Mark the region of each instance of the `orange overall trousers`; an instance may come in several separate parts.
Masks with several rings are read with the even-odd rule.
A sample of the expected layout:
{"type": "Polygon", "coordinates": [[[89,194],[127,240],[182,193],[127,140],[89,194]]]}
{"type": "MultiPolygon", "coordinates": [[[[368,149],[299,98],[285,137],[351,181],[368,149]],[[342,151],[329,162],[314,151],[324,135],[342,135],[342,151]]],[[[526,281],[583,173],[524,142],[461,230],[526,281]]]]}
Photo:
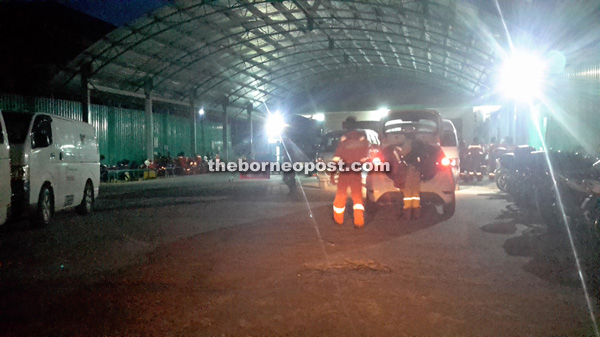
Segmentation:
{"type": "Polygon", "coordinates": [[[343,223],[348,188],[350,188],[352,201],[353,201],[354,221],[355,226],[364,226],[364,207],[362,197],[362,189],[361,176],[360,172],[347,172],[345,173],[340,173],[338,183],[336,196],[333,203],[334,219],[339,224],[343,223]]]}

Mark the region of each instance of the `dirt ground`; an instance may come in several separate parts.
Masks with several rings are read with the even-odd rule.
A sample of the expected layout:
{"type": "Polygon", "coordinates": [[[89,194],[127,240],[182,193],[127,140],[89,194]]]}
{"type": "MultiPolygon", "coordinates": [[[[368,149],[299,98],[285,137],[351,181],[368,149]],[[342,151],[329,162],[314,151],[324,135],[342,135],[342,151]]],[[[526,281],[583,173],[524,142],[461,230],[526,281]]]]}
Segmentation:
{"type": "Polygon", "coordinates": [[[574,268],[566,255],[547,252],[569,250],[536,234],[539,228],[520,219],[507,219],[497,212],[490,217],[485,207],[510,211],[509,203],[484,189],[460,196],[458,214],[446,222],[431,208],[426,209],[423,219],[399,225],[399,210],[388,206],[374,215],[363,230],[354,230],[349,220],[340,227],[331,221],[330,206],[312,207],[312,215],[300,204],[295,211],[285,215],[203,233],[161,245],[145,255],[143,261],[114,271],[84,275],[3,282],[0,326],[3,336],[55,335],[108,336],[334,335],[338,336],[441,335],[481,336],[486,335],[593,335],[593,330],[574,268]]]}

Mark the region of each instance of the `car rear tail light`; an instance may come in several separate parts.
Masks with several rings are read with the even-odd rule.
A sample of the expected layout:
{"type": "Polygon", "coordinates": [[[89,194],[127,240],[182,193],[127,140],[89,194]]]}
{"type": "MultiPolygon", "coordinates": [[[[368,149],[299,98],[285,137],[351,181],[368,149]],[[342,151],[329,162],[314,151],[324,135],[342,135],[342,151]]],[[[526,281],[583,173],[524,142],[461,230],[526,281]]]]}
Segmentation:
{"type": "Polygon", "coordinates": [[[440,162],[442,166],[450,166],[452,163],[450,159],[445,157],[443,157],[440,162]]]}
{"type": "Polygon", "coordinates": [[[370,149],[369,152],[369,157],[371,162],[375,165],[380,165],[384,160],[383,154],[378,150],[380,149],[370,149]]]}

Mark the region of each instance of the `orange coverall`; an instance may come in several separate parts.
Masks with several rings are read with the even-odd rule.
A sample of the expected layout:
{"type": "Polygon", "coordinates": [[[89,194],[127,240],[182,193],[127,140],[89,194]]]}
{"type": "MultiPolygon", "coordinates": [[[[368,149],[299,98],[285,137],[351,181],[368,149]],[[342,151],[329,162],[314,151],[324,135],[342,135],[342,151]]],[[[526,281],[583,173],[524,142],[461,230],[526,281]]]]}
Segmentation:
{"type": "Polygon", "coordinates": [[[364,224],[364,207],[362,197],[362,193],[361,172],[354,172],[350,171],[351,163],[362,163],[367,159],[369,147],[369,144],[364,134],[353,129],[341,137],[333,159],[334,162],[342,161],[345,167],[339,175],[337,193],[333,204],[334,220],[339,224],[343,224],[347,193],[347,189],[350,188],[353,203],[354,219],[354,225],[361,228],[364,224]]]}
{"type": "Polygon", "coordinates": [[[406,220],[410,220],[412,218],[420,218],[420,193],[421,173],[416,165],[421,161],[419,157],[422,151],[422,147],[417,144],[416,149],[413,146],[413,141],[411,138],[407,138],[401,146],[396,146],[394,150],[394,154],[399,162],[403,160],[406,166],[404,183],[401,189],[404,195],[404,216],[406,220]]]}

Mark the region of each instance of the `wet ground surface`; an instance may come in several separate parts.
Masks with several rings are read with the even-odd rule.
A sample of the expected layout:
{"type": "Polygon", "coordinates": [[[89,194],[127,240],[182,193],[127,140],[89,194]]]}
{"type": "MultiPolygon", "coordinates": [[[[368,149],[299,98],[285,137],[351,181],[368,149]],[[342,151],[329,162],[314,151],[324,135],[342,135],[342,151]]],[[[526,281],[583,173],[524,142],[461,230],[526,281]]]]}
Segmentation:
{"type": "Polygon", "coordinates": [[[28,229],[25,222],[8,224],[0,234],[0,335],[33,335],[474,335],[590,335],[594,333],[570,245],[560,234],[549,235],[544,224],[516,206],[489,183],[460,188],[455,216],[446,221],[433,207],[425,207],[422,220],[403,222],[399,208],[388,204],[369,216],[364,230],[354,230],[349,216],[343,226],[334,225],[330,215],[334,191],[319,190],[314,179],[303,179],[305,189],[290,194],[278,177],[264,181],[243,181],[225,174],[163,179],[157,181],[102,185],[96,212],[86,218],[69,211],[57,214],[51,227],[28,229]]]}

